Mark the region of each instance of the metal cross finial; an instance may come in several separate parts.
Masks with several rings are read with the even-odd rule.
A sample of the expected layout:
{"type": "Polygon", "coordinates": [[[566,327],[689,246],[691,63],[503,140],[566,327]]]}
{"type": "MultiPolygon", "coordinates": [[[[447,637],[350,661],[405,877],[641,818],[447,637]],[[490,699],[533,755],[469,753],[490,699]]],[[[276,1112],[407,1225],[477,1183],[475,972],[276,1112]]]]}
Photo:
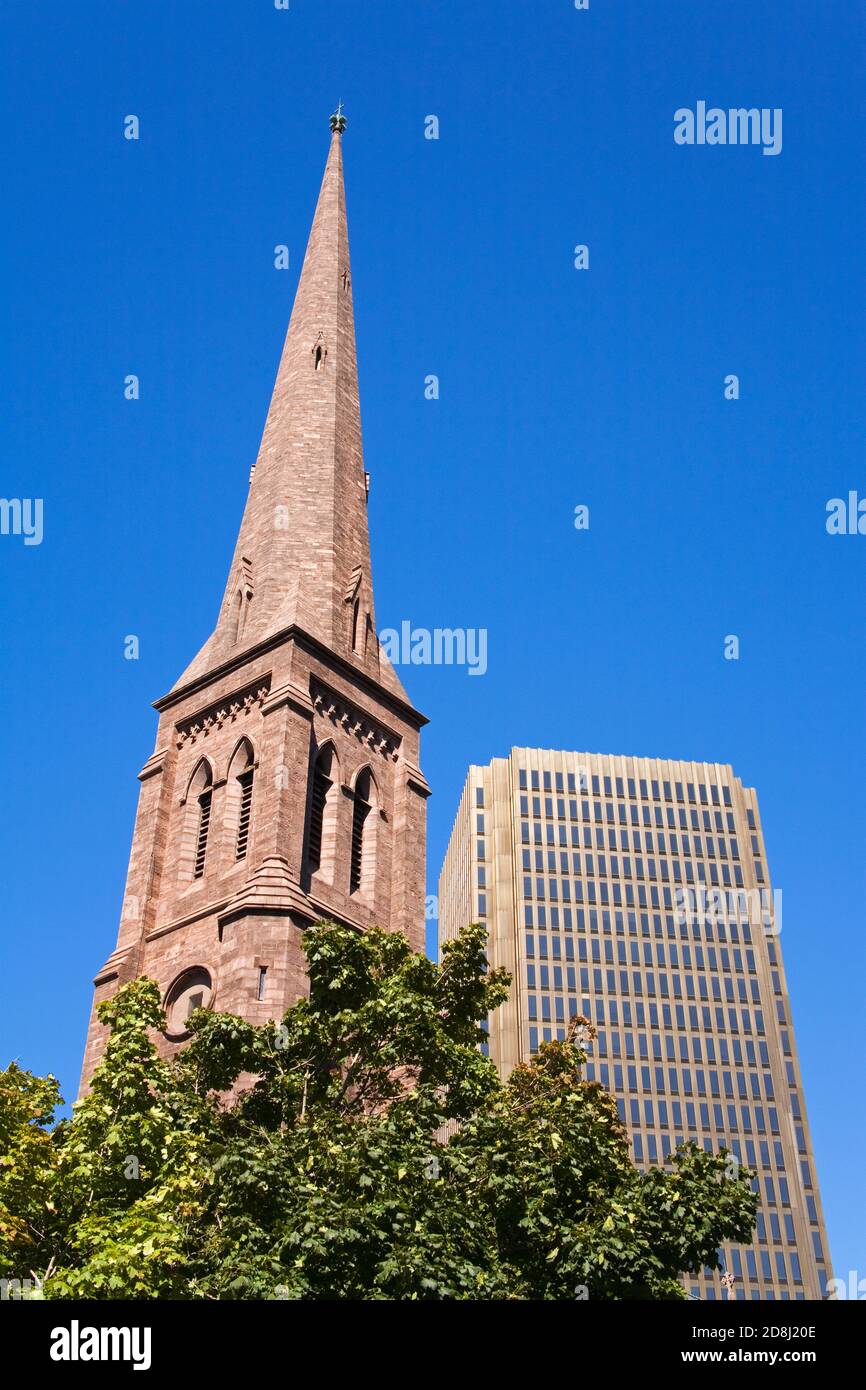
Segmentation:
{"type": "Polygon", "coordinates": [[[343,104],[341,99],[337,108],[330,118],[330,127],[332,131],[342,134],[346,127],[347,122],[346,118],[343,114],[343,104]]]}

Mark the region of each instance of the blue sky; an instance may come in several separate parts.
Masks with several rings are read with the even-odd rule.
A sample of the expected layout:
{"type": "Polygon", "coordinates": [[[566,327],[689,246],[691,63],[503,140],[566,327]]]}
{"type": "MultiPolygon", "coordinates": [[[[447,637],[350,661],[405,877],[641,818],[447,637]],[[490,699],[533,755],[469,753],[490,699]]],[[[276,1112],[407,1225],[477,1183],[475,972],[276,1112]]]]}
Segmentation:
{"type": "Polygon", "coordinates": [[[287,13],[265,0],[189,0],[183,5],[5,1],[0,109],[6,211],[0,231],[7,330],[0,344],[2,495],[44,498],[43,544],[0,535],[3,691],[9,734],[0,791],[3,899],[1,1057],[59,1074],[68,1097],[75,1092],[94,973],[114,944],[141,766],[152,750],[157,720],[148,703],[166,692],[210,630],[222,591],[326,155],[328,115],[342,96],[349,120],[345,157],[379,626],[486,627],[489,669],[483,678],[446,666],[402,671],[415,702],[430,718],[422,759],[430,783],[428,877],[432,893],[466,768],[523,744],[727,762],[759,792],[772,876],[784,895],[784,952],[836,1275],[865,1270],[863,1158],[864,537],[826,535],[825,502],[856,488],[864,495],[863,83],[866,17],[844,0],[616,1],[577,12],[570,0],[292,2],[287,13]],[[783,149],[676,146],[673,112],[697,104],[783,108],[783,149]],[[291,270],[273,269],[274,244],[290,246],[291,270]],[[141,140],[123,140],[123,117],[140,116],[141,140]],[[590,271],[573,269],[575,244],[590,246],[590,271]],[[740,661],[722,659],[727,633],[740,636],[740,661]],[[141,400],[124,401],[123,378],[140,376],[141,400]],[[740,400],[723,399],[726,374],[739,374],[740,400]],[[574,531],[576,504],[590,506],[590,530],[574,531]],[[125,635],[140,637],[140,660],[123,659],[125,635]],[[440,399],[424,400],[424,377],[440,377],[440,399]],[[440,118],[440,140],[423,139],[428,114],[440,118]]]}

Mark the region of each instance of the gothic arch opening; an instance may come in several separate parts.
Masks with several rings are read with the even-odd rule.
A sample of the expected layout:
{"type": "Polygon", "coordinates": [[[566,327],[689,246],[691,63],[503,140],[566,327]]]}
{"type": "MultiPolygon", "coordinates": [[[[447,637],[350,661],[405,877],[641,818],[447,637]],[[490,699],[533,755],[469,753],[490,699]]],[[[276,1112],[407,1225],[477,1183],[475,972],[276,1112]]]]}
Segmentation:
{"type": "Polygon", "coordinates": [[[350,876],[349,889],[350,895],[357,895],[373,907],[375,895],[376,857],[379,815],[379,801],[378,790],[370,768],[365,766],[357,774],[354,787],[350,858],[350,876]]]}
{"type": "Polygon", "coordinates": [[[229,864],[242,861],[247,857],[250,842],[253,802],[253,787],[255,771],[254,750],[248,738],[244,737],[238,743],[230,761],[227,776],[224,827],[224,837],[226,845],[226,857],[229,864]]]}
{"type": "Polygon", "coordinates": [[[181,851],[182,878],[195,880],[203,878],[208,859],[213,790],[213,770],[207,758],[202,758],[194,770],[187,787],[181,851]]]}
{"type": "Polygon", "coordinates": [[[320,332],[311,350],[314,371],[318,372],[322,370],[325,364],[327,353],[327,348],[324,341],[323,334],[320,332]]]}
{"type": "Polygon", "coordinates": [[[316,873],[329,883],[333,882],[337,843],[337,826],[340,786],[339,762],[333,745],[329,741],[318,750],[313,766],[311,782],[309,826],[307,848],[307,863],[311,873],[316,873]]]}

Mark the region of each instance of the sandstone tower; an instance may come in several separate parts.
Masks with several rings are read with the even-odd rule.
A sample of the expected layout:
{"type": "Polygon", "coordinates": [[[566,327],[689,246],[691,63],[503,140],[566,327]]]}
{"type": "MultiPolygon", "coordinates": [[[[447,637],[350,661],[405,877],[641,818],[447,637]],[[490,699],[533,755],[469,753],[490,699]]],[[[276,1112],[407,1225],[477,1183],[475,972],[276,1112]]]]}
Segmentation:
{"type": "MultiPolygon", "coordinates": [[[[166,1006],[165,1053],[182,1043],[192,1007],[212,1005],[259,1023],[277,1017],[307,989],[302,931],[317,918],[332,917],[362,930],[373,924],[405,933],[415,949],[423,949],[426,798],[430,792],[419,766],[419,732],[426,719],[415,710],[376,639],[349,254],[341,149],[345,117],[331,117],[331,144],[297,293],[227,583],[214,630],[172,690],[155,704],[159,717],[155,751],[140,773],[141,788],[117,946],[95,979],[94,1005],[142,973],[159,982],[166,1006]]],[[[92,1014],[83,1069],[85,1086],[101,1054],[106,1032],[92,1014]]]]}

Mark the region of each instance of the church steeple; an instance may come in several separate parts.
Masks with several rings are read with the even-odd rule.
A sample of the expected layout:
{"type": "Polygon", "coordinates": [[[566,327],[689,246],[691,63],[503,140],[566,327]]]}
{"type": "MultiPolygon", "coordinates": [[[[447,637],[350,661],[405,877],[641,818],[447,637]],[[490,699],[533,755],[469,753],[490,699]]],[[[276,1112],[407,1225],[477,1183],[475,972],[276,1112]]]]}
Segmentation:
{"type": "Polygon", "coordinates": [[[342,137],[347,123],[341,105],[331,118],[330,148],[285,342],[225,592],[214,633],[175,687],[179,689],[232,657],[295,625],[406,698],[404,690],[377,643],[371,574],[367,506],[368,483],[363,458],[352,289],[342,157],[342,137]]]}
{"type": "MultiPolygon", "coordinates": [[[[415,950],[424,946],[425,800],[430,791],[419,766],[422,715],[414,709],[376,638],[341,145],[346,122],[340,106],[331,118],[331,143],[291,318],[225,591],[213,634],[172,690],[155,704],[160,716],[155,751],[139,774],[142,784],[117,945],[96,978],[95,1005],[137,974],[149,975],[161,985],[168,1020],[159,1047],[168,1055],[185,1040],[188,1010],[218,999],[220,1008],[258,1023],[277,1017],[307,989],[303,931],[316,917],[330,917],[363,930],[373,926],[404,932],[415,950]]],[[[85,1085],[105,1045],[106,1031],[93,1011],[83,1074],[85,1085]]]]}

